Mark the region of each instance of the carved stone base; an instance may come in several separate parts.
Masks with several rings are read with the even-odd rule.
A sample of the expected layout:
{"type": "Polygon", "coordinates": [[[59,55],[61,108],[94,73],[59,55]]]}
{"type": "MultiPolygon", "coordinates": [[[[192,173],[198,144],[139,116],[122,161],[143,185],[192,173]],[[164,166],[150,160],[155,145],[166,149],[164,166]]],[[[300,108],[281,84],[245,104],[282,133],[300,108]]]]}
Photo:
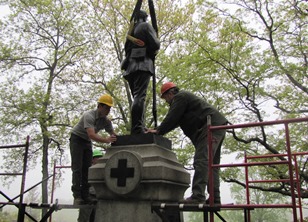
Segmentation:
{"type": "Polygon", "coordinates": [[[151,201],[111,201],[113,200],[105,201],[102,200],[97,203],[95,222],[161,222],[160,217],[156,213],[151,211],[151,201]]]}
{"type": "Polygon", "coordinates": [[[160,221],[159,217],[154,213],[151,212],[151,202],[156,201],[164,201],[176,202],[184,197],[185,190],[189,187],[190,181],[190,175],[177,160],[175,153],[171,151],[171,142],[165,138],[152,134],[145,139],[152,142],[149,144],[141,144],[119,145],[126,143],[135,143],[134,139],[141,136],[129,136],[131,138],[125,142],[123,137],[115,144],[107,149],[105,156],[99,159],[98,163],[89,169],[89,181],[96,191],[96,195],[99,201],[97,207],[98,214],[96,222],[104,221],[105,222],[119,222],[123,221],[128,222],[142,222],[146,221],[153,222],[160,221]],[[135,218],[140,217],[140,219],[135,218]]]}

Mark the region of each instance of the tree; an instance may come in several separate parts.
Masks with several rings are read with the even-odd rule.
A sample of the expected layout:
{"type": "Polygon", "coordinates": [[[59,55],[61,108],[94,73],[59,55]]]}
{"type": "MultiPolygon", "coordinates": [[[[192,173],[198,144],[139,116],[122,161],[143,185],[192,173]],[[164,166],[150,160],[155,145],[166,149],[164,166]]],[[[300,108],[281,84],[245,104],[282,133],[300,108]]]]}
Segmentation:
{"type": "MultiPolygon", "coordinates": [[[[307,33],[305,18],[307,13],[303,1],[265,1],[236,0],[232,1],[212,3],[208,1],[201,1],[194,21],[188,31],[179,36],[176,48],[167,63],[172,64],[164,69],[165,75],[177,82],[180,87],[194,92],[203,97],[223,112],[231,123],[256,122],[261,122],[271,119],[274,115],[280,118],[290,118],[303,117],[307,111],[307,54],[302,52],[307,51],[307,41],[304,37],[307,33]]],[[[239,157],[243,157],[245,150],[250,155],[273,153],[285,153],[283,131],[273,127],[260,127],[256,128],[230,131],[227,136],[224,149],[225,153],[238,152],[239,157]]],[[[290,125],[292,133],[292,149],[297,152],[307,150],[307,127],[306,123],[290,125]]],[[[307,199],[307,159],[303,156],[299,162],[299,171],[302,190],[301,197],[307,199]]],[[[273,187],[265,188],[259,185],[259,188],[287,195],[291,194],[289,183],[283,183],[280,189],[273,187]]],[[[269,178],[286,178],[288,172],[277,167],[267,172],[269,178]]],[[[228,182],[236,182],[236,174],[228,171],[223,174],[224,180],[228,182]]]]}
{"type": "MultiPolygon", "coordinates": [[[[31,134],[31,150],[29,163],[37,164],[38,156],[42,156],[42,179],[47,178],[49,174],[49,156],[59,143],[63,143],[67,129],[70,125],[71,120],[68,116],[71,110],[75,110],[78,104],[70,102],[77,99],[80,105],[84,89],[77,89],[73,83],[76,63],[83,58],[90,40],[86,39],[82,31],[84,11],[76,2],[48,1],[20,1],[16,3],[10,3],[10,8],[13,13],[8,21],[2,23],[1,48],[1,55],[0,62],[3,80],[1,86],[1,122],[4,141],[12,141],[16,138],[24,136],[25,132],[31,134]]],[[[42,201],[48,203],[48,193],[47,180],[42,185],[42,201]]]]}
{"type": "MultiPolygon", "coordinates": [[[[285,222],[289,221],[288,217],[292,210],[269,208],[258,208],[250,211],[251,219],[252,221],[261,222],[276,222],[278,217],[280,221],[285,221],[285,222]]],[[[280,194],[276,193],[269,193],[261,191],[257,189],[250,189],[249,195],[250,197],[250,203],[255,204],[280,204],[288,202],[288,198],[280,194]]],[[[232,184],[231,189],[231,194],[237,205],[238,204],[245,204],[247,203],[245,191],[241,186],[236,184],[232,184]]],[[[227,219],[231,221],[240,221],[244,219],[243,211],[233,211],[229,212],[223,212],[222,215],[227,219]]],[[[260,179],[258,175],[259,175],[258,169],[252,168],[249,173],[249,180],[256,180],[260,179]]],[[[245,179],[243,177],[244,173],[240,173],[241,179],[245,179]]]]}
{"type": "MultiPolygon", "coordinates": [[[[305,18],[308,14],[305,10],[304,1],[258,1],[243,0],[227,2],[238,7],[238,11],[233,14],[224,10],[218,9],[234,22],[240,33],[249,39],[252,44],[257,44],[259,47],[253,50],[254,55],[249,54],[257,62],[251,63],[246,61],[246,64],[250,64],[244,73],[237,72],[232,74],[233,79],[239,84],[243,86],[243,97],[239,98],[250,113],[254,115],[256,120],[260,122],[264,121],[266,117],[266,113],[261,104],[267,101],[271,101],[275,110],[280,118],[289,118],[300,117],[307,112],[307,54],[302,52],[307,51],[307,39],[303,36],[307,36],[307,32],[305,18]],[[252,26],[247,18],[252,19],[256,25],[252,26]],[[255,68],[253,72],[250,67],[255,68]],[[244,95],[246,98],[244,103],[244,95]]],[[[285,149],[283,144],[282,130],[275,134],[264,127],[260,127],[259,132],[249,138],[246,131],[238,136],[233,134],[234,138],[241,143],[250,144],[249,148],[249,152],[253,154],[258,153],[285,153],[285,149]],[[260,148],[254,149],[253,146],[258,147],[258,145],[263,146],[263,152],[260,148]],[[282,139],[277,141],[277,138],[282,139]]],[[[293,150],[300,151],[305,151],[307,148],[307,133],[305,124],[296,124],[291,126],[291,130],[295,132],[292,136],[292,140],[297,140],[293,144],[293,150]]],[[[304,158],[299,161],[299,173],[302,190],[301,194],[303,198],[307,198],[307,176],[306,171],[307,159],[304,158]]],[[[290,195],[290,186],[284,182],[280,190],[273,187],[266,189],[286,195],[290,195]]],[[[266,171],[273,178],[286,178],[285,171],[277,169],[272,171],[266,171]]]]}
{"type": "MultiPolygon", "coordinates": [[[[123,58],[124,41],[134,3],[128,0],[118,1],[65,1],[35,0],[15,2],[2,0],[2,3],[10,4],[11,15],[1,23],[0,50],[1,92],[0,106],[1,138],[3,142],[18,141],[31,133],[31,162],[34,166],[42,156],[42,177],[47,178],[49,164],[54,152],[66,146],[70,128],[76,123],[83,111],[95,105],[95,100],[103,91],[111,94],[116,99],[116,106],[113,110],[112,116],[119,134],[126,134],[129,128],[129,114],[131,99],[126,82],[121,78],[120,63],[123,58]]],[[[307,38],[305,1],[297,1],[233,0],[215,3],[206,1],[184,2],[159,0],[155,4],[158,19],[159,35],[163,45],[155,61],[157,69],[157,85],[166,80],[172,80],[181,88],[191,91],[206,99],[224,113],[232,123],[251,122],[261,122],[272,118],[273,113],[279,118],[293,118],[307,115],[307,38]]],[[[276,153],[283,152],[281,131],[261,127],[256,129],[229,132],[224,147],[225,152],[239,152],[239,156],[243,156],[244,150],[248,150],[249,154],[276,153]]],[[[181,160],[189,167],[193,151],[191,144],[178,129],[166,135],[173,140],[174,147],[185,148],[176,150],[181,160]]],[[[290,128],[295,151],[307,150],[307,128],[305,124],[296,124],[290,128]]],[[[300,162],[300,178],[303,199],[307,197],[307,159],[303,158],[300,162]]],[[[151,115],[151,88],[147,100],[146,125],[151,128],[153,122],[151,115]]],[[[279,167],[266,171],[269,177],[285,177],[285,171],[279,167]]],[[[161,121],[167,111],[167,106],[158,98],[158,120],[161,121]]],[[[230,182],[239,181],[234,172],[225,172],[223,179],[230,182]]],[[[42,184],[42,201],[47,202],[47,183],[42,184]]],[[[10,156],[7,155],[5,166],[10,167],[10,156]]],[[[284,184],[287,196],[290,192],[288,184],[284,184]]]]}
{"type": "MultiPolygon", "coordinates": [[[[1,81],[1,105],[0,116],[2,133],[1,138],[4,143],[11,143],[30,134],[31,138],[29,163],[33,166],[42,160],[42,179],[47,178],[49,174],[49,169],[56,152],[61,150],[67,145],[69,130],[79,119],[82,112],[96,103],[96,98],[104,91],[111,94],[115,99],[117,104],[114,109],[113,118],[119,134],[125,134],[129,126],[129,109],[130,93],[125,89],[126,83],[121,77],[119,68],[123,55],[124,42],[128,26],[128,19],[132,11],[133,5],[131,1],[116,2],[112,1],[64,1],[33,0],[20,2],[1,1],[8,4],[12,13],[1,24],[2,33],[0,44],[1,55],[0,59],[1,81]]],[[[165,42],[165,49],[172,40],[174,34],[180,30],[189,20],[184,16],[193,9],[193,4],[189,4],[185,7],[171,1],[162,1],[158,6],[161,20],[166,20],[166,24],[160,31],[162,42],[165,42]],[[173,14],[167,19],[163,16],[170,12],[173,14]]],[[[48,202],[48,186],[47,181],[42,184],[42,202],[48,202]]],[[[5,167],[9,168],[16,164],[11,161],[12,152],[6,155],[5,167]]],[[[21,158],[23,150],[19,150],[14,156],[21,158]]],[[[163,46],[161,53],[165,54],[163,46]]],[[[159,55],[156,62],[159,63],[159,55]]]]}
{"type": "Polygon", "coordinates": [[[6,211],[2,212],[1,210],[0,212],[0,220],[1,222],[5,222],[14,221],[12,220],[16,219],[16,214],[10,213],[6,211]]]}

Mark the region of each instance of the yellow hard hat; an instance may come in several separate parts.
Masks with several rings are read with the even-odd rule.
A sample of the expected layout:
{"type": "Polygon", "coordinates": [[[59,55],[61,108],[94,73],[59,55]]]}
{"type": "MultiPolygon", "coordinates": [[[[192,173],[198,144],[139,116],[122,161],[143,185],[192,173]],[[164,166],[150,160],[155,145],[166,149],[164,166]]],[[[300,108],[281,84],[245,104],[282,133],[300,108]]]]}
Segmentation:
{"type": "Polygon", "coordinates": [[[111,96],[107,94],[103,94],[98,100],[98,104],[99,103],[105,104],[111,107],[113,106],[113,100],[111,96]]]}

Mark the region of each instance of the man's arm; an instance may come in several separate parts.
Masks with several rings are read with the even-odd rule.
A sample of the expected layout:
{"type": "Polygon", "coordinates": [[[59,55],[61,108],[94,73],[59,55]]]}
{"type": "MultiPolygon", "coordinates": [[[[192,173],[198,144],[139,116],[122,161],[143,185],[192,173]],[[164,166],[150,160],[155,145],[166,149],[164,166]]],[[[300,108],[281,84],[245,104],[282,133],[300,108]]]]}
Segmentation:
{"type": "Polygon", "coordinates": [[[171,131],[179,126],[180,121],[185,113],[186,108],[187,104],[187,101],[184,95],[182,94],[183,95],[179,95],[175,96],[170,106],[170,108],[166,116],[159,127],[157,129],[157,133],[163,135],[171,131]]]}
{"type": "Polygon", "coordinates": [[[111,143],[116,141],[116,137],[113,131],[112,135],[111,133],[110,135],[112,136],[105,138],[95,133],[95,132],[94,128],[86,128],[87,133],[90,139],[96,141],[96,142],[107,143],[111,143]]]}

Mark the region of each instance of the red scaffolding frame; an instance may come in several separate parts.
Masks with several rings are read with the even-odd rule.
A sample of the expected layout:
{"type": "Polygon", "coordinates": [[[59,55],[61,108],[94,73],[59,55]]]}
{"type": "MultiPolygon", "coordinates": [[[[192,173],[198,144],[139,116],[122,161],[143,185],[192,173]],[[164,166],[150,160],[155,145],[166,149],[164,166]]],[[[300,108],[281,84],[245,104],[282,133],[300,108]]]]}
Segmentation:
{"type": "MultiPolygon", "coordinates": [[[[71,166],[66,166],[56,165],[56,161],[54,161],[53,171],[52,186],[51,194],[51,198],[50,202],[53,203],[54,201],[54,195],[55,189],[56,185],[55,187],[56,173],[57,173],[56,170],[58,169],[67,168],[65,169],[69,168],[70,170],[71,166]]],[[[53,221],[52,220],[52,215],[50,215],[49,220],[49,222],[53,221]]]]}
{"type": "MultiPolygon", "coordinates": [[[[300,184],[298,183],[299,179],[298,175],[297,156],[307,155],[308,152],[292,153],[289,129],[289,124],[293,123],[308,122],[308,118],[302,118],[281,120],[262,122],[233,125],[215,126],[211,126],[211,122],[209,117],[208,122],[208,146],[209,168],[209,185],[213,184],[213,175],[212,168],[237,167],[245,167],[246,199],[246,204],[236,205],[220,205],[222,209],[245,209],[245,221],[251,222],[250,213],[251,210],[257,208],[292,208],[293,214],[293,221],[295,222],[298,220],[297,213],[298,208],[300,213],[298,221],[303,222],[303,215],[302,210],[300,184]],[[212,145],[212,133],[214,130],[225,129],[233,129],[255,127],[273,125],[280,125],[284,125],[285,133],[285,137],[286,153],[282,154],[273,154],[254,156],[247,156],[246,153],[244,163],[232,164],[213,164],[212,145]],[[268,183],[270,182],[289,182],[291,191],[291,204],[251,204],[250,202],[249,183],[268,183]],[[288,166],[289,177],[288,179],[272,180],[261,180],[251,181],[248,177],[248,170],[249,166],[266,165],[273,165],[276,164],[284,164],[288,166]],[[264,158],[273,158],[275,157],[286,157],[286,160],[259,162],[249,162],[249,160],[264,158]]],[[[214,207],[214,190],[213,186],[209,186],[210,195],[209,200],[209,206],[214,207]]],[[[214,222],[214,211],[209,211],[210,215],[210,222],[214,222]]]]}

